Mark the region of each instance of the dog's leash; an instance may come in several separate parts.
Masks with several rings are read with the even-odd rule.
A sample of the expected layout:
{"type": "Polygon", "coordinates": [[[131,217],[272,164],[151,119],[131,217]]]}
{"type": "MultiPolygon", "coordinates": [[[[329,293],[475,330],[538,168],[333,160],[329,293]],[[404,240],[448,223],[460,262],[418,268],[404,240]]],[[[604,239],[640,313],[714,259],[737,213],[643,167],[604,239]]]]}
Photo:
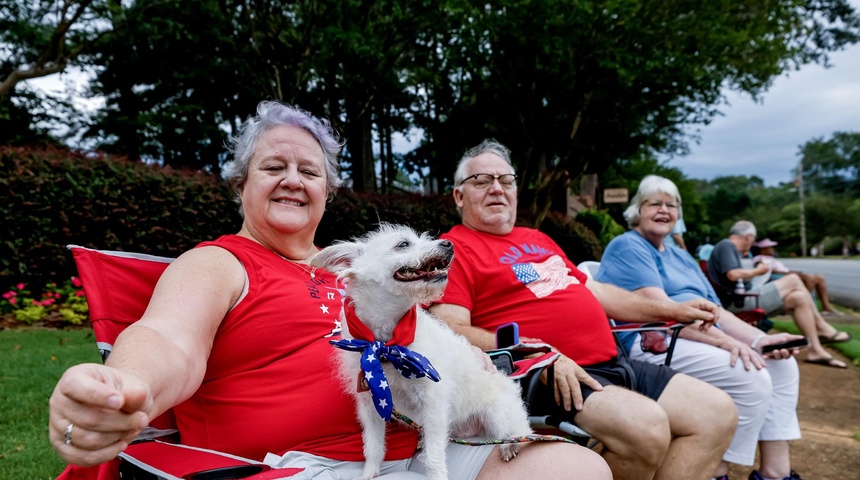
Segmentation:
{"type": "MultiPolygon", "coordinates": [[[[496,439],[475,441],[458,438],[448,438],[451,443],[474,446],[507,444],[520,443],[536,442],[559,441],[568,443],[577,444],[574,440],[555,435],[549,435],[531,434],[529,435],[519,436],[502,439],[496,439]]],[[[405,415],[394,409],[391,416],[419,431],[423,430],[421,426],[405,415]]]]}

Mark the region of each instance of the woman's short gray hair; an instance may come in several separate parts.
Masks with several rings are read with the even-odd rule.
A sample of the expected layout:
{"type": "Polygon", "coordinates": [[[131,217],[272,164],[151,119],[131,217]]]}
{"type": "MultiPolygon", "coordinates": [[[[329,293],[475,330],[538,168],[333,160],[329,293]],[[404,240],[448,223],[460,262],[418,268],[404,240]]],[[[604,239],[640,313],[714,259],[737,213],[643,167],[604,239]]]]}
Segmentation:
{"type": "Polygon", "coordinates": [[[328,195],[330,199],[342,182],[338,175],[339,157],[343,143],[326,119],[318,118],[301,109],[275,101],[263,101],[258,104],[256,114],[244,122],[236,135],[231,138],[230,143],[235,158],[224,166],[223,176],[228,185],[232,188],[236,196],[236,201],[241,205],[241,193],[247,178],[250,161],[256,149],[258,140],[263,133],[278,126],[294,126],[304,129],[314,137],[323,151],[326,174],[328,195]]]}
{"type": "Polygon", "coordinates": [[[671,196],[676,199],[678,206],[678,219],[682,218],[681,199],[677,186],[670,179],[655,175],[649,175],[644,177],[629,205],[623,214],[630,228],[638,226],[641,218],[641,206],[647,199],[656,194],[663,194],[671,196]]]}
{"type": "Polygon", "coordinates": [[[455,188],[461,188],[460,184],[467,176],[468,169],[467,165],[470,160],[485,153],[491,153],[496,155],[505,161],[511,168],[511,173],[515,173],[513,168],[509,149],[494,139],[485,139],[478,145],[467,150],[463,155],[459,161],[453,178],[455,188]]]}

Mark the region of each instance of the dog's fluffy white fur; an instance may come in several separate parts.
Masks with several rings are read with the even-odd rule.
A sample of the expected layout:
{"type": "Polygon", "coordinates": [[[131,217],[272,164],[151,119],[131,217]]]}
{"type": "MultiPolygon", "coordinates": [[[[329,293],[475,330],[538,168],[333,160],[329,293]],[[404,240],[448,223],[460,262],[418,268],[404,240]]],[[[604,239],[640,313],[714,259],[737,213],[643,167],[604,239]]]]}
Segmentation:
{"type": "MultiPolygon", "coordinates": [[[[384,369],[393,399],[394,408],[422,426],[423,460],[431,480],[447,479],[446,453],[449,437],[478,432],[483,438],[500,439],[532,433],[517,384],[499,372],[487,370],[479,360],[468,341],[423,309],[419,307],[414,342],[406,347],[427,357],[439,373],[442,380],[435,382],[427,378],[406,379],[385,361],[384,369]]],[[[434,239],[426,234],[419,235],[408,227],[383,223],[379,229],[351,242],[339,242],[321,251],[314,258],[311,264],[338,274],[344,281],[348,302],[353,302],[356,314],[381,342],[389,340],[398,321],[416,304],[426,304],[441,296],[447,283],[447,269],[453,256],[453,245],[447,241],[434,239]]],[[[339,370],[345,389],[356,398],[358,418],[363,428],[363,445],[366,461],[361,479],[365,480],[378,476],[385,453],[385,423],[375,410],[369,391],[356,391],[361,353],[339,350],[339,370]]],[[[518,453],[519,443],[501,445],[502,459],[509,460],[518,453]]],[[[343,338],[352,338],[344,319],[343,338]]]]}

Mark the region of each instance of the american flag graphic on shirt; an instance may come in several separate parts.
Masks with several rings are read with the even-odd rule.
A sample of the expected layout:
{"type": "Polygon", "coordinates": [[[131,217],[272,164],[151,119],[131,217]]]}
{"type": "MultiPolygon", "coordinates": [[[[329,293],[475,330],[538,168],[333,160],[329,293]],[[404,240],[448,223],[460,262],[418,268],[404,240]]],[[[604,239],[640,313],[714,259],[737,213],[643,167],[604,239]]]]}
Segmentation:
{"type": "Polygon", "coordinates": [[[529,263],[520,263],[511,265],[517,279],[523,283],[539,298],[545,297],[557,290],[566,289],[569,285],[581,283],[574,277],[568,274],[571,272],[559,255],[553,255],[545,261],[540,263],[531,262],[529,263]]]}

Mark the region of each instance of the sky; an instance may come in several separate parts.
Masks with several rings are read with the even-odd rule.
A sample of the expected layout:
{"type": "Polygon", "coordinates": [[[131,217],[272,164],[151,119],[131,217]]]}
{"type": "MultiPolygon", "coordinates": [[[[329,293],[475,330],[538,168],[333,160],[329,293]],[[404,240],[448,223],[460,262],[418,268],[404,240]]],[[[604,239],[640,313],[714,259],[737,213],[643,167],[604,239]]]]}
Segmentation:
{"type": "MultiPolygon", "coordinates": [[[[729,104],[719,108],[725,115],[715,117],[711,124],[699,128],[700,143],[691,142],[689,155],[668,159],[668,165],[678,168],[689,178],[706,179],[728,175],[755,175],[761,177],[769,187],[794,180],[793,170],[800,162],[799,147],[811,140],[822,138],[828,139],[837,131],[860,133],[860,44],[855,44],[844,50],[830,54],[831,68],[810,64],[776,78],[769,90],[762,95],[759,103],[754,102],[749,95],[726,92],[729,104]]],[[[850,2],[855,9],[860,10],[860,0],[850,2]]]]}

